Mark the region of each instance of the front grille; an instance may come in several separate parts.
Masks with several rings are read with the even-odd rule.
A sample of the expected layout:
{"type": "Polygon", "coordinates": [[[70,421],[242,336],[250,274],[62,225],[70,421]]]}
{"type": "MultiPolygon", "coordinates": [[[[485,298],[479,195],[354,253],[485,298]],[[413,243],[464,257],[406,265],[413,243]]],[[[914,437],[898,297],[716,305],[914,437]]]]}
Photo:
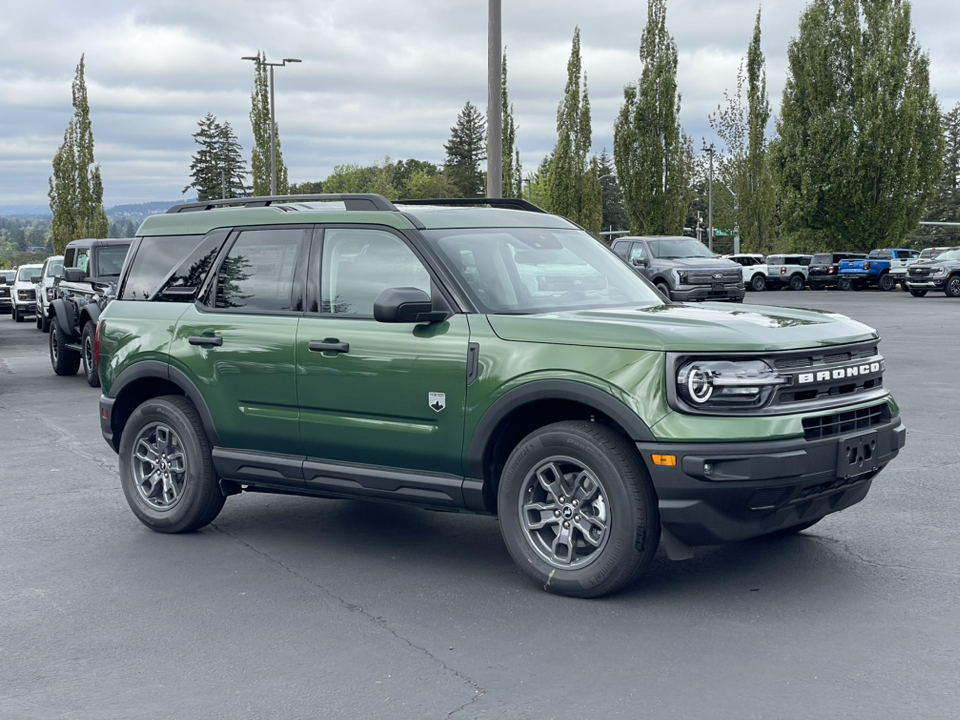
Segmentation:
{"type": "Polygon", "coordinates": [[[679,272],[685,272],[687,284],[696,285],[709,285],[715,283],[722,283],[726,284],[739,283],[742,277],[740,268],[734,268],[730,269],[702,269],[683,271],[679,272]],[[720,274],[720,278],[713,277],[720,274]]]}
{"type": "Polygon", "coordinates": [[[931,270],[928,268],[911,267],[908,271],[911,278],[922,278],[932,274],[931,270]]]}
{"type": "Polygon", "coordinates": [[[794,369],[812,367],[819,362],[827,364],[831,363],[846,362],[851,360],[871,357],[877,355],[877,346],[871,346],[841,353],[818,356],[811,355],[779,358],[774,361],[774,368],[779,369],[794,369]]]}
{"type": "Polygon", "coordinates": [[[0,289],[0,297],[9,297],[10,293],[9,288],[5,287],[1,288],[0,289]]]}
{"type": "Polygon", "coordinates": [[[804,418],[802,422],[806,439],[813,440],[863,430],[887,422],[891,417],[886,403],[881,403],[873,406],[821,416],[804,418]]]}

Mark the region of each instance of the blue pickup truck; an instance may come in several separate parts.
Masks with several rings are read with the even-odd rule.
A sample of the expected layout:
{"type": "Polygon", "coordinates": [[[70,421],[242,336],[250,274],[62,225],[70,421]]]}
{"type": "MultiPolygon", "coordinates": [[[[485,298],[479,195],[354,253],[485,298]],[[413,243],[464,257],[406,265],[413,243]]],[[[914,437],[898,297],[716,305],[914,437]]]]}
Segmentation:
{"type": "Polygon", "coordinates": [[[859,290],[875,286],[884,291],[894,290],[898,281],[902,281],[906,274],[907,267],[916,262],[919,257],[919,251],[900,248],[872,250],[866,258],[842,260],[839,267],[838,290],[859,290]]]}

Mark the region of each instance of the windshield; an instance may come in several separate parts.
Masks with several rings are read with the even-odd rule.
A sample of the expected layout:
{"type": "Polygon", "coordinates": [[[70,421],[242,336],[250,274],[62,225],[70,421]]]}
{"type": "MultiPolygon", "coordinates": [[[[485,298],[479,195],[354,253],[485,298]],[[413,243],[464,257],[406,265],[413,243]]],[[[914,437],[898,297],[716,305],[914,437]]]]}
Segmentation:
{"type": "Polygon", "coordinates": [[[696,258],[700,257],[707,258],[717,257],[704,244],[693,238],[662,238],[648,241],[653,256],[662,259],[696,258]]]}
{"type": "Polygon", "coordinates": [[[458,230],[428,230],[423,233],[478,306],[485,312],[519,314],[628,305],[659,305],[663,302],[653,289],[601,243],[582,231],[574,230],[519,228],[483,228],[458,230]]]}
{"type": "Polygon", "coordinates": [[[960,250],[952,250],[943,252],[936,256],[934,260],[941,261],[955,261],[960,260],[960,250]]]}
{"type": "Polygon", "coordinates": [[[32,276],[40,274],[40,267],[30,267],[24,266],[19,269],[18,276],[18,281],[23,282],[29,282],[32,276]]]}
{"type": "Polygon", "coordinates": [[[129,248],[128,244],[121,246],[108,246],[100,248],[97,259],[96,277],[119,277],[125,259],[129,248]]]}

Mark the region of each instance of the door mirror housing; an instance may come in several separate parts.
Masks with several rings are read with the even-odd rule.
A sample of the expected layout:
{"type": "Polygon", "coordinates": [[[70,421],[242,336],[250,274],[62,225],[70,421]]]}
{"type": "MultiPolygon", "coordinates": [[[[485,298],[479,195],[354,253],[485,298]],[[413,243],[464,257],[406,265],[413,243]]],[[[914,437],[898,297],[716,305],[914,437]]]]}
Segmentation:
{"type": "Polygon", "coordinates": [[[63,279],[67,282],[81,282],[85,280],[87,276],[86,272],[80,268],[65,268],[63,272],[63,279]]]}
{"type": "Polygon", "coordinates": [[[39,275],[35,275],[30,277],[30,282],[34,284],[39,284],[43,278],[39,275]]]}
{"type": "Polygon", "coordinates": [[[649,263],[647,259],[643,258],[635,258],[630,262],[636,267],[648,267],[649,263]]]}
{"type": "MultiPolygon", "coordinates": [[[[374,317],[378,322],[391,323],[435,323],[445,321],[451,314],[447,308],[436,308],[432,299],[421,289],[409,287],[387,288],[377,298],[374,303],[374,317]]],[[[436,303],[442,305],[446,303],[436,303]]]]}

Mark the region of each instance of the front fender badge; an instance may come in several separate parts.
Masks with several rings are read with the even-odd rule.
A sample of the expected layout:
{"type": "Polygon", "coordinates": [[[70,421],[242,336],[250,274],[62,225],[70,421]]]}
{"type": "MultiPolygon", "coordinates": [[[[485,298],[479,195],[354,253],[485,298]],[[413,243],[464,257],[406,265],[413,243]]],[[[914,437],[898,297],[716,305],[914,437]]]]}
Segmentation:
{"type": "Polygon", "coordinates": [[[428,403],[431,408],[438,413],[445,408],[445,393],[433,392],[428,392],[428,403]]]}

